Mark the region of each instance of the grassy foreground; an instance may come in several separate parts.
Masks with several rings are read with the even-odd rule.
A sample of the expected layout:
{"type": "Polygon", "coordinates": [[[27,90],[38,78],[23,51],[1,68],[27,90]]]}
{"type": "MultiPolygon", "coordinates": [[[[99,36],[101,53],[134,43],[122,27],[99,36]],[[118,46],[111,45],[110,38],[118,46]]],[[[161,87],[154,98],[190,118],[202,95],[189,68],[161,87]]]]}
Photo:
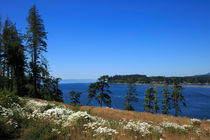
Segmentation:
{"type": "Polygon", "coordinates": [[[191,140],[210,140],[210,122],[205,120],[192,119],[188,118],[176,117],[158,114],[143,113],[137,112],[118,110],[109,108],[105,108],[84,106],[78,106],[74,107],[66,104],[30,98],[19,98],[17,99],[9,96],[0,103],[0,139],[40,140],[51,140],[55,139],[62,140],[89,140],[93,139],[106,140],[128,140],[133,139],[150,140],[184,140],[182,139],[191,140]]]}

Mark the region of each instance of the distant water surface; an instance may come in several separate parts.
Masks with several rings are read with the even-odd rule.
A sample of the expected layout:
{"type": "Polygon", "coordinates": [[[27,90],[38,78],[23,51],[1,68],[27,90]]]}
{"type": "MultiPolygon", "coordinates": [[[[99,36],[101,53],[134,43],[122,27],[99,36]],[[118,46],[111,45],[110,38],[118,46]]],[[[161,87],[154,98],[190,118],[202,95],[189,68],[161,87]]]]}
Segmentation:
{"type": "MultiPolygon", "coordinates": [[[[186,88],[182,91],[186,101],[187,107],[182,107],[182,112],[178,114],[181,116],[186,116],[192,118],[206,119],[210,119],[210,88],[208,87],[184,87],[186,88]]],[[[64,103],[69,103],[69,91],[73,90],[77,92],[81,92],[83,93],[81,96],[80,100],[83,106],[87,103],[88,99],[88,94],[87,90],[88,90],[89,83],[71,83],[69,84],[60,84],[59,86],[62,91],[63,91],[63,95],[64,103]]],[[[119,109],[123,109],[124,98],[126,95],[127,86],[125,85],[110,85],[110,89],[112,92],[111,96],[112,102],[112,108],[119,109]]],[[[133,103],[133,107],[134,107],[136,111],[143,112],[144,110],[143,105],[144,95],[144,91],[150,86],[146,85],[137,85],[137,90],[139,101],[138,103],[133,103]]],[[[98,106],[96,99],[92,99],[91,103],[88,105],[93,106],[98,106]]],[[[159,93],[160,96],[159,99],[161,103],[161,96],[159,93]]],[[[173,113],[175,112],[171,111],[171,115],[175,114],[173,113]]],[[[158,91],[161,91],[161,88],[158,88],[158,91]]]]}

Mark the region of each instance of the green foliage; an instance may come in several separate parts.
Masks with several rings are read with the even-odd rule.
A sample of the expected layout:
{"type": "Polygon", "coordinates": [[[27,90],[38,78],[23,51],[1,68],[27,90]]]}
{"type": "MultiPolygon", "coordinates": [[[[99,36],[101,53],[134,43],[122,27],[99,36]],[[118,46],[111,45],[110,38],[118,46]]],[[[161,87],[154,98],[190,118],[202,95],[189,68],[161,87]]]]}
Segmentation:
{"type": "Polygon", "coordinates": [[[112,83],[129,83],[129,82],[131,79],[133,83],[150,84],[154,83],[161,84],[165,83],[172,84],[176,81],[178,81],[180,83],[193,83],[197,84],[200,83],[202,84],[209,83],[210,79],[210,76],[206,75],[207,76],[200,76],[184,77],[172,77],[156,76],[148,77],[145,75],[116,75],[111,77],[110,76],[109,82],[112,83]]]}
{"type": "Polygon", "coordinates": [[[80,95],[83,93],[80,92],[71,91],[69,92],[70,98],[70,104],[76,106],[74,105],[78,105],[81,104],[79,100],[80,99],[80,95]]]}
{"type": "Polygon", "coordinates": [[[162,94],[163,98],[162,105],[163,103],[162,109],[162,113],[165,114],[169,114],[169,110],[171,109],[171,92],[170,94],[168,87],[169,89],[168,84],[164,84],[164,86],[162,86],[162,94]]]}
{"type": "Polygon", "coordinates": [[[27,46],[29,50],[29,52],[31,56],[30,66],[31,78],[33,83],[34,89],[34,96],[36,97],[40,97],[41,95],[37,92],[39,85],[40,87],[41,77],[42,77],[41,73],[43,70],[44,68],[44,73],[48,72],[47,71],[46,66],[47,65],[44,57],[42,53],[45,52],[46,52],[47,44],[45,40],[47,39],[47,33],[45,32],[45,28],[43,22],[43,21],[35,5],[33,5],[33,7],[29,10],[29,14],[27,18],[28,26],[26,29],[27,31],[26,38],[27,42],[27,46]]]}
{"type": "Polygon", "coordinates": [[[10,106],[14,103],[19,103],[20,101],[17,96],[10,92],[5,89],[1,91],[0,92],[0,105],[7,108],[12,107],[10,106]]]}
{"type": "Polygon", "coordinates": [[[47,61],[43,56],[43,52],[46,52],[46,48],[47,44],[45,42],[47,38],[43,22],[41,18],[35,5],[29,10],[29,14],[27,20],[28,22],[27,33],[24,37],[20,34],[16,28],[16,25],[12,21],[7,18],[4,23],[3,30],[2,29],[1,18],[0,21],[0,90],[6,89],[14,93],[19,96],[25,96],[36,97],[49,100],[58,101],[63,102],[62,96],[62,92],[58,87],[59,78],[55,78],[49,75],[47,61]],[[26,47],[22,43],[26,41],[26,47]]]}
{"type": "Polygon", "coordinates": [[[1,57],[0,62],[0,79],[1,85],[0,87],[1,89],[6,88],[9,90],[17,90],[17,95],[22,96],[23,96],[24,92],[24,85],[25,81],[24,80],[25,60],[24,47],[22,44],[22,40],[21,36],[18,32],[16,28],[16,25],[14,24],[7,18],[4,24],[4,26],[1,39],[1,46],[0,53],[1,57]]]}
{"type": "Polygon", "coordinates": [[[157,92],[153,95],[155,95],[155,97],[153,101],[154,105],[152,109],[154,111],[157,113],[160,109],[158,104],[158,100],[159,96],[158,97],[158,92],[157,92]]]}
{"type": "Polygon", "coordinates": [[[131,103],[134,102],[138,102],[138,98],[135,96],[139,96],[138,95],[136,91],[136,87],[132,82],[132,80],[128,85],[128,90],[125,92],[127,92],[127,96],[126,96],[124,101],[127,103],[124,103],[124,109],[127,110],[134,110],[134,109],[131,103]]]}
{"type": "Polygon", "coordinates": [[[111,94],[111,90],[110,92],[109,87],[110,87],[108,83],[109,78],[108,75],[106,75],[101,77],[97,80],[98,81],[89,85],[89,89],[88,90],[89,94],[88,96],[89,100],[87,104],[89,104],[93,97],[96,97],[94,98],[98,101],[98,105],[99,103],[102,108],[103,102],[106,106],[111,107],[111,97],[108,95],[111,94]]]}
{"type": "MultiPolygon", "coordinates": [[[[26,119],[17,111],[18,110],[12,109],[13,111],[13,115],[11,116],[6,116],[6,117],[0,114],[0,139],[6,139],[4,140],[11,139],[18,139],[20,136],[22,126],[26,124],[27,123],[27,119],[26,119]]],[[[16,96],[15,98],[13,94],[12,96],[8,97],[5,96],[4,98],[8,98],[9,101],[10,103],[12,99],[14,102],[12,103],[18,103],[17,98],[16,100],[16,96]]],[[[12,108],[11,103],[9,104],[11,105],[5,105],[4,107],[8,108],[12,108]]]]}
{"type": "Polygon", "coordinates": [[[58,84],[61,79],[60,78],[56,78],[49,76],[45,76],[47,77],[43,78],[43,84],[41,86],[41,90],[39,91],[41,96],[41,98],[48,100],[56,101],[61,102],[63,102],[62,93],[62,91],[58,88],[58,84]]]}
{"type": "Polygon", "coordinates": [[[184,88],[180,85],[179,84],[178,82],[174,82],[174,85],[172,87],[172,94],[171,98],[172,96],[172,101],[173,107],[175,110],[175,116],[178,116],[178,112],[181,112],[181,107],[180,109],[179,103],[181,102],[183,105],[184,106],[186,107],[186,105],[184,97],[182,94],[182,92],[184,88]]]}
{"type": "Polygon", "coordinates": [[[0,115],[0,139],[5,140],[13,139],[18,137],[19,135],[19,131],[17,131],[17,129],[11,125],[8,125],[8,120],[9,122],[10,118],[6,118],[0,115]]]}
{"type": "Polygon", "coordinates": [[[24,130],[22,134],[21,135],[21,139],[26,140],[45,140],[62,139],[62,140],[67,139],[64,135],[65,131],[65,130],[62,129],[61,126],[53,124],[53,123],[47,120],[30,120],[24,130]],[[56,130],[60,131],[60,133],[56,131],[55,132],[52,130],[56,130]]]}
{"type": "Polygon", "coordinates": [[[153,111],[157,112],[159,110],[158,101],[158,97],[157,95],[158,91],[153,87],[148,88],[145,92],[144,103],[144,108],[145,112],[149,112],[153,111]]]}
{"type": "Polygon", "coordinates": [[[52,108],[54,107],[50,104],[45,105],[47,106],[42,106],[40,109],[41,112],[43,113],[43,112],[52,108]]]}
{"type": "Polygon", "coordinates": [[[176,134],[187,134],[187,130],[173,127],[166,127],[163,129],[171,133],[176,134]]]}

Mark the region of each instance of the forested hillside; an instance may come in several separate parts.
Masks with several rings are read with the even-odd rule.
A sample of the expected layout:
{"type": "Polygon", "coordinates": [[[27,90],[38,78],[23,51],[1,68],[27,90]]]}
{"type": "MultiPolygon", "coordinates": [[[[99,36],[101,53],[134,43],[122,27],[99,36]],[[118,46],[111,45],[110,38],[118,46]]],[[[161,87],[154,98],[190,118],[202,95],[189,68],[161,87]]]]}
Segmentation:
{"type": "Polygon", "coordinates": [[[210,75],[203,75],[195,76],[177,77],[173,77],[155,76],[149,77],[145,75],[141,75],[135,74],[137,75],[117,75],[110,77],[109,82],[112,83],[129,83],[129,82],[131,79],[133,83],[145,84],[149,84],[153,83],[160,84],[165,83],[172,84],[176,81],[183,84],[187,83],[198,84],[206,84],[210,82],[210,75]]]}

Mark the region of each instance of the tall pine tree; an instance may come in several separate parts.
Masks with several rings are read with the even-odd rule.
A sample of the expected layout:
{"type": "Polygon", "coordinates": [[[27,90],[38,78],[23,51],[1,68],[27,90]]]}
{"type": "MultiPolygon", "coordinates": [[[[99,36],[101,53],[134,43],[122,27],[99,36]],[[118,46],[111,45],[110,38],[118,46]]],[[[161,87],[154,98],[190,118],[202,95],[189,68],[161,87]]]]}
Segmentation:
{"type": "Polygon", "coordinates": [[[181,112],[181,109],[179,103],[181,102],[184,107],[186,107],[186,105],[184,97],[182,94],[182,92],[184,88],[180,85],[179,84],[178,82],[174,82],[173,86],[172,87],[172,99],[173,107],[175,111],[175,116],[178,116],[178,112],[181,112]]]}
{"type": "Polygon", "coordinates": [[[138,102],[138,98],[137,97],[138,95],[136,89],[136,85],[134,84],[133,83],[130,79],[127,87],[129,89],[125,92],[127,92],[127,94],[124,101],[125,101],[124,105],[124,109],[127,110],[135,110],[132,105],[132,102],[138,102]]]}
{"type": "Polygon", "coordinates": [[[41,62],[42,61],[41,57],[43,57],[42,53],[45,52],[46,52],[47,46],[46,40],[47,38],[47,33],[45,30],[45,29],[42,18],[41,18],[37,9],[35,5],[29,10],[29,15],[27,19],[28,24],[27,31],[27,36],[26,34],[27,39],[27,43],[30,55],[31,55],[31,59],[30,66],[32,74],[32,78],[34,90],[34,96],[36,97],[40,97],[40,96],[37,90],[37,86],[41,85],[40,84],[40,79],[39,81],[40,76],[40,72],[41,62]]]}
{"type": "Polygon", "coordinates": [[[145,112],[149,112],[156,111],[156,113],[159,109],[159,107],[157,103],[158,103],[157,95],[158,91],[152,86],[150,87],[145,91],[144,102],[144,108],[145,112]]]}
{"type": "Polygon", "coordinates": [[[4,87],[12,91],[16,91],[19,96],[23,96],[24,92],[24,88],[25,80],[24,78],[25,76],[24,72],[25,68],[25,62],[24,47],[22,44],[22,39],[16,28],[16,25],[14,24],[7,18],[4,26],[2,38],[2,50],[3,74],[3,79],[4,79],[3,83],[5,84],[5,80],[7,84],[4,87]]]}
{"type": "Polygon", "coordinates": [[[88,88],[89,96],[88,94],[89,99],[88,104],[92,99],[94,96],[95,98],[98,102],[102,108],[103,102],[106,106],[111,107],[111,97],[108,95],[111,94],[111,90],[110,92],[109,87],[110,87],[108,83],[109,78],[108,75],[107,75],[100,77],[97,81],[97,82],[90,84],[89,89],[88,88]]]}
{"type": "Polygon", "coordinates": [[[162,105],[162,113],[165,114],[169,114],[169,110],[171,109],[171,92],[170,94],[168,84],[165,83],[162,87],[162,98],[163,96],[162,105]]]}
{"type": "Polygon", "coordinates": [[[4,88],[2,87],[3,83],[2,74],[2,63],[3,51],[2,53],[3,49],[2,36],[2,20],[0,16],[0,89],[4,88]]]}
{"type": "Polygon", "coordinates": [[[22,39],[16,28],[17,27],[13,24],[11,27],[10,31],[11,35],[11,41],[9,42],[9,46],[7,54],[8,58],[8,65],[10,66],[12,75],[11,78],[11,87],[15,87],[16,91],[17,89],[17,93],[19,96],[23,96],[25,91],[25,74],[24,74],[26,62],[25,61],[24,47],[22,44],[22,39]],[[15,85],[12,84],[14,83],[15,85]]]}

